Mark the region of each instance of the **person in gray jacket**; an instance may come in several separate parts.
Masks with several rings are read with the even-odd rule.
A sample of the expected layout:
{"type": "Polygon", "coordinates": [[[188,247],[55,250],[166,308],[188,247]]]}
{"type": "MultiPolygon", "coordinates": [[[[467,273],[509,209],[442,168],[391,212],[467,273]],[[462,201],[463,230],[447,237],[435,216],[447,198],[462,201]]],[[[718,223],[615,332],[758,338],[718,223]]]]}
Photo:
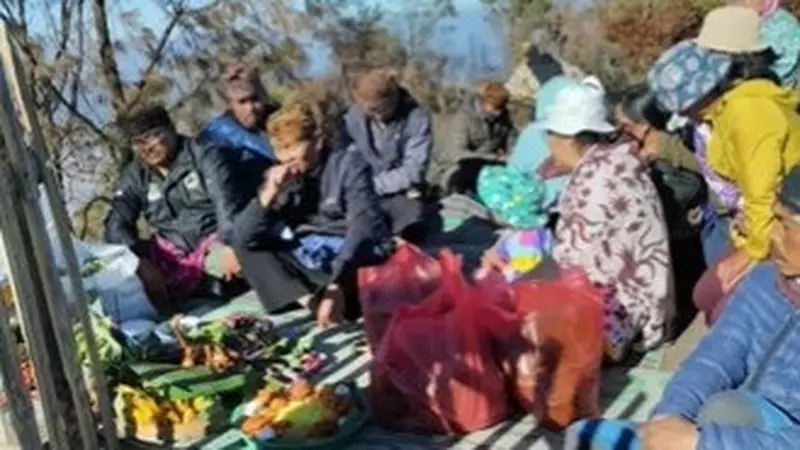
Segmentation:
{"type": "Polygon", "coordinates": [[[375,190],[381,198],[381,204],[391,218],[393,233],[399,234],[422,220],[423,206],[421,198],[426,188],[425,179],[433,145],[433,136],[430,116],[419,103],[384,70],[370,70],[356,77],[351,87],[355,103],[345,115],[345,125],[349,138],[371,168],[375,190]]]}
{"type": "Polygon", "coordinates": [[[509,94],[503,83],[483,81],[478,84],[476,95],[467,99],[464,106],[455,117],[450,133],[451,139],[444,148],[444,153],[438,162],[442,173],[441,185],[446,193],[474,193],[477,177],[481,168],[488,164],[504,164],[516,134],[508,109],[509,94]]]}

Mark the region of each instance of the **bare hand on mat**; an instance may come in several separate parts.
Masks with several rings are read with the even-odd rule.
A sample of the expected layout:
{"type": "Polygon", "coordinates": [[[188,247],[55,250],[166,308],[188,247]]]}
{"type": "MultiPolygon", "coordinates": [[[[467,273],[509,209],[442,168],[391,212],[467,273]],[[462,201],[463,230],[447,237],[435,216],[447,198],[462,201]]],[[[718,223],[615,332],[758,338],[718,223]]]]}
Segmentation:
{"type": "Polygon", "coordinates": [[[506,269],[507,264],[503,260],[498,253],[495,248],[490,248],[484,252],[482,256],[481,265],[483,269],[494,270],[502,272],[506,269]]]}
{"type": "Polygon", "coordinates": [[[699,434],[695,425],[680,418],[676,417],[669,417],[649,422],[639,428],[638,433],[641,440],[643,450],[682,450],[695,449],[699,438],[699,434]]]}
{"type": "Polygon", "coordinates": [[[221,251],[221,258],[222,276],[225,281],[231,281],[232,279],[241,277],[241,266],[233,249],[226,245],[221,251]]]}
{"type": "Polygon", "coordinates": [[[341,323],[342,319],[342,310],[344,299],[341,289],[336,285],[331,284],[327,289],[318,302],[315,313],[317,326],[322,329],[327,329],[335,326],[341,323]]]}

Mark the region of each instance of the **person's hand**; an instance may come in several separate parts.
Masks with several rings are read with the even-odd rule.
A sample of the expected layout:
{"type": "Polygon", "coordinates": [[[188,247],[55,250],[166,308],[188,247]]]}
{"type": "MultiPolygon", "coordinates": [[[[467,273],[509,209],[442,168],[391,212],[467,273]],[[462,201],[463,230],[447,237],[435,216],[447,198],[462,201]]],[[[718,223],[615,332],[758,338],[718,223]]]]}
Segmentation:
{"type": "Polygon", "coordinates": [[[315,313],[317,326],[322,329],[327,329],[339,325],[342,321],[342,310],[344,303],[344,297],[343,293],[338,285],[333,284],[329,286],[317,305],[315,313]]]}
{"type": "Polygon", "coordinates": [[[717,266],[716,272],[721,284],[724,293],[729,293],[748,272],[753,265],[748,255],[743,250],[739,250],[724,259],[717,266]]]}
{"type": "Polygon", "coordinates": [[[153,304],[163,304],[169,300],[169,295],[165,278],[160,269],[153,263],[146,259],[142,258],[139,262],[137,269],[137,275],[141,281],[146,293],[153,304]]]}
{"type": "Polygon", "coordinates": [[[481,265],[483,269],[494,270],[502,272],[504,271],[507,265],[500,256],[495,248],[490,248],[483,253],[481,261],[481,265]]]}
{"type": "Polygon", "coordinates": [[[225,281],[230,281],[241,276],[241,266],[236,255],[234,250],[230,246],[225,246],[221,251],[221,260],[222,276],[225,281]]]}
{"type": "Polygon", "coordinates": [[[268,207],[278,194],[282,185],[292,179],[297,175],[298,171],[294,165],[286,164],[273,166],[266,170],[264,174],[264,180],[259,191],[259,201],[262,207],[268,207]]]}
{"type": "Polygon", "coordinates": [[[639,428],[638,433],[642,443],[642,450],[692,450],[696,448],[699,438],[699,434],[695,425],[678,417],[668,417],[649,422],[639,428]]]}

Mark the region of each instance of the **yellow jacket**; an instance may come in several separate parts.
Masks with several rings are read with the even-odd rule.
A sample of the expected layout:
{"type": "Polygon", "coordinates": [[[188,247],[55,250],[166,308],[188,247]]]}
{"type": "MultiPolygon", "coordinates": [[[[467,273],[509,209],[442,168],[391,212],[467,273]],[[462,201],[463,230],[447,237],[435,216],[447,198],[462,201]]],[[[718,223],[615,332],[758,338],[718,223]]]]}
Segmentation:
{"type": "Polygon", "coordinates": [[[755,261],[766,259],[769,251],[769,233],[774,220],[773,209],[778,187],[783,177],[792,167],[800,162],[800,116],[797,111],[800,104],[797,94],[781,88],[767,80],[751,80],[740,83],[711,104],[705,111],[705,120],[712,125],[712,133],[707,154],[709,166],[722,177],[737,185],[744,199],[743,214],[744,221],[742,229],[733,228],[732,234],[735,247],[743,250],[755,261]]]}

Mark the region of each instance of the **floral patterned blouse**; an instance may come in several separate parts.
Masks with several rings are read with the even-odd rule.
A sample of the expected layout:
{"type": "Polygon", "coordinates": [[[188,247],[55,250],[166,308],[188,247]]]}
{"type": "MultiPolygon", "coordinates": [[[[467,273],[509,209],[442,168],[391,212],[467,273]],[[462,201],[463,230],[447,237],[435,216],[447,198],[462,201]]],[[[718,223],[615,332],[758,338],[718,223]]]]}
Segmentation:
{"type": "Polygon", "coordinates": [[[610,146],[594,146],[588,150],[567,181],[559,206],[561,216],[556,229],[553,256],[562,267],[578,267],[583,269],[593,281],[607,292],[606,301],[605,329],[608,344],[615,348],[625,348],[641,335],[641,350],[649,350],[661,344],[665,340],[668,317],[672,311],[672,275],[667,230],[658,193],[649,176],[647,166],[635,155],[636,147],[632,142],[620,141],[610,146]]]}

